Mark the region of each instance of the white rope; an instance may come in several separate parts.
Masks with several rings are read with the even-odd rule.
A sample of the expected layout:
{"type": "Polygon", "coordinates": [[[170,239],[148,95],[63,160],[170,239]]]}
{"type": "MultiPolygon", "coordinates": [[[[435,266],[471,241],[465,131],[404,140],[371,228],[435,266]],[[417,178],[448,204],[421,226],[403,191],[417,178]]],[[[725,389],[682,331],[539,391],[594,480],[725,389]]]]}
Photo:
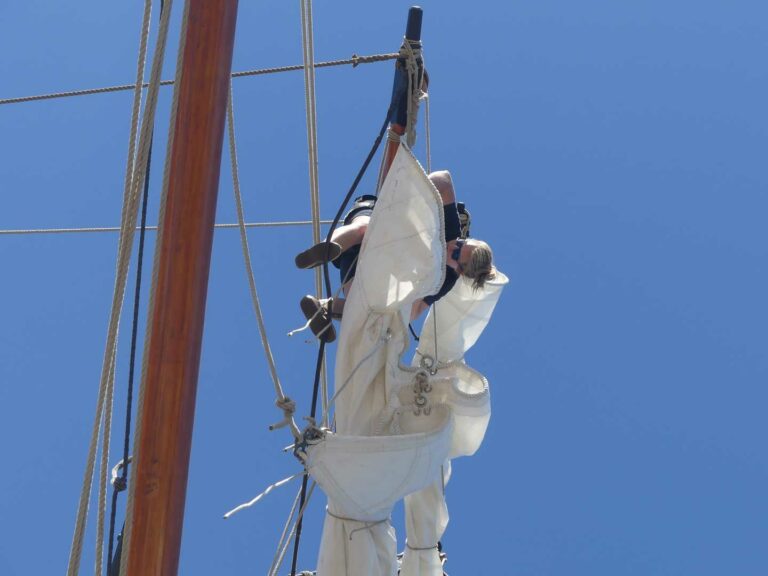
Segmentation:
{"type": "Polygon", "coordinates": [[[104,529],[107,504],[107,495],[111,482],[109,459],[113,405],[116,358],[116,349],[113,354],[103,413],[104,422],[103,427],[101,458],[101,468],[98,499],[96,539],[94,575],[99,576],[103,573],[104,529]]]}
{"type": "MultiPolygon", "coordinates": [[[[391,332],[387,330],[386,334],[380,338],[376,345],[352,370],[342,385],[338,388],[329,402],[329,409],[331,408],[337,398],[351,381],[357,370],[375,354],[384,344],[390,340],[392,336],[391,332]]],[[[324,423],[327,419],[327,414],[323,414],[323,419],[324,423]]]]}
{"type": "MultiPolygon", "coordinates": [[[[184,4],[175,74],[175,82],[168,133],[166,154],[158,217],[159,227],[153,262],[153,271],[149,297],[144,346],[142,354],[142,371],[137,400],[133,454],[133,461],[138,463],[148,360],[148,354],[151,344],[151,320],[154,314],[155,292],[158,276],[160,255],[163,247],[162,234],[162,226],[167,198],[171,158],[170,152],[173,148],[176,115],[187,25],[189,4],[188,0],[184,4]]],[[[153,62],[147,99],[147,110],[151,109],[153,115],[156,104],[173,0],[165,0],[153,62]]],[[[130,472],[123,538],[123,546],[120,561],[119,576],[126,575],[132,532],[136,477],[136,466],[132,466],[130,472]]],[[[147,126],[146,141],[150,140],[152,130],[147,126]]],[[[142,131],[142,141],[144,138],[144,125],[142,131]]]]}
{"type": "Polygon", "coordinates": [[[362,527],[351,530],[349,534],[349,540],[352,540],[354,533],[364,530],[371,530],[376,526],[384,523],[390,521],[390,516],[376,521],[368,521],[353,519],[355,518],[344,517],[331,513],[330,511],[326,506],[326,513],[336,519],[347,522],[354,522],[364,524],[362,527]]]}
{"type": "Polygon", "coordinates": [[[140,44],[137,62],[137,78],[135,84],[124,192],[121,219],[121,238],[118,244],[117,269],[111,312],[99,386],[96,411],[81,491],[67,571],[68,576],[75,576],[79,571],[81,557],[93,476],[99,431],[110,381],[114,379],[114,361],[119,321],[130,255],[126,253],[122,239],[123,229],[127,228],[129,211],[131,174],[134,166],[135,144],[141,98],[141,86],[143,82],[143,71],[146,58],[146,50],[151,14],[151,0],[145,0],[145,4],[140,37],[140,44]]]}
{"type": "Polygon", "coordinates": [[[290,411],[286,396],[282,388],[268,338],[265,324],[255,281],[246,231],[244,223],[244,212],[239,177],[235,131],[234,109],[231,81],[227,109],[227,119],[230,159],[234,192],[242,249],[249,285],[252,304],[256,315],[260,336],[272,379],[278,404],[282,404],[284,419],[279,425],[273,425],[272,429],[288,425],[294,438],[299,439],[301,434],[292,417],[295,406],[290,411]]]}
{"type": "MultiPolygon", "coordinates": [[[[305,102],[307,133],[311,210],[313,225],[313,246],[321,241],[319,216],[320,208],[318,159],[317,144],[317,130],[314,50],[312,0],[300,0],[301,13],[303,60],[304,68],[305,102]]],[[[326,366],[324,361],[321,366],[320,384],[322,410],[326,413],[328,401],[328,388],[326,366]]],[[[322,268],[318,266],[315,270],[315,292],[317,299],[322,298],[323,292],[323,285],[322,268]]]]}
{"type": "Polygon", "coordinates": [[[401,56],[405,59],[406,72],[408,76],[407,120],[406,129],[406,141],[410,149],[414,147],[416,140],[416,132],[415,127],[417,122],[418,108],[419,102],[421,95],[421,86],[417,86],[419,68],[417,59],[421,57],[421,50],[420,43],[416,46],[412,46],[410,41],[404,39],[400,52],[401,56]]]}
{"type": "Polygon", "coordinates": [[[302,491],[300,486],[295,497],[290,511],[279,539],[276,551],[269,569],[268,574],[272,574],[274,570],[284,543],[294,515],[299,504],[302,491]]]}
{"type": "Polygon", "coordinates": [[[273,489],[278,488],[296,478],[305,474],[305,471],[302,471],[279,481],[269,486],[262,492],[248,502],[241,504],[224,514],[223,518],[227,519],[236,513],[252,506],[264,497],[270,493],[273,489]]]}
{"type": "Polygon", "coordinates": [[[307,496],[303,505],[299,512],[290,534],[284,544],[276,563],[275,562],[274,570],[270,572],[268,576],[277,576],[288,548],[295,535],[297,527],[302,518],[311,498],[317,483],[313,481],[307,493],[307,496]]]}
{"type": "Polygon", "coordinates": [[[425,103],[425,132],[426,154],[427,175],[432,172],[431,163],[431,143],[430,120],[430,98],[428,93],[423,93],[422,99],[425,103]]]}
{"type": "MultiPolygon", "coordinates": [[[[83,233],[92,233],[119,232],[122,227],[78,227],[74,228],[50,228],[28,229],[10,229],[0,230],[0,235],[23,235],[46,234],[83,233]]],[[[254,222],[247,222],[243,224],[247,228],[274,227],[300,226],[313,225],[313,220],[299,220],[296,221],[254,222]]],[[[235,229],[240,227],[240,223],[221,223],[213,225],[215,229],[235,229]]],[[[145,231],[156,231],[159,226],[146,226],[145,231]]],[[[320,224],[330,224],[333,220],[320,220],[320,224]]],[[[140,227],[135,227],[136,231],[140,230],[140,227]]]]}

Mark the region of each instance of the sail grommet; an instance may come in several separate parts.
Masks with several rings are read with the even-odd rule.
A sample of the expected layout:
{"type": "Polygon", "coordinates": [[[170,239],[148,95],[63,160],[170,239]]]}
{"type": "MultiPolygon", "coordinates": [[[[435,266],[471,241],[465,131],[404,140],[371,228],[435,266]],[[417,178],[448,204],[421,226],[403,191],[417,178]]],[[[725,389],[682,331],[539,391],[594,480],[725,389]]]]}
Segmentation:
{"type": "Polygon", "coordinates": [[[437,364],[434,358],[426,354],[422,354],[420,359],[419,366],[423,369],[428,370],[431,375],[435,375],[437,372],[437,364]]]}

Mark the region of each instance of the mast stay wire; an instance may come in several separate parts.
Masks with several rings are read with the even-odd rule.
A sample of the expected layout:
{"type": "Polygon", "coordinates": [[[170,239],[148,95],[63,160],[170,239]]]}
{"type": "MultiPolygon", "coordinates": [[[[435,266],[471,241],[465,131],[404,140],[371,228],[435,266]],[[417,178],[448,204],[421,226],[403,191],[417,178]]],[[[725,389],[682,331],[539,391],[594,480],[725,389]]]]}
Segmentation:
{"type": "MultiPolygon", "coordinates": [[[[114,371],[117,337],[130,256],[130,250],[135,218],[131,221],[131,213],[135,214],[135,196],[132,192],[134,180],[141,178],[141,157],[139,157],[138,170],[135,161],[136,153],[136,135],[139,130],[139,114],[141,103],[143,78],[151,15],[151,0],[145,0],[137,62],[137,77],[134,87],[134,94],[121,219],[121,229],[118,247],[115,284],[98,394],[95,419],[88,450],[88,454],[81,491],[67,571],[68,576],[75,576],[79,570],[93,478],[99,431],[103,419],[111,418],[111,406],[112,394],[110,389],[114,382],[114,371]],[[108,412],[105,404],[108,398],[110,404],[108,412]]],[[[101,557],[103,530],[97,536],[96,573],[101,574],[101,557]]],[[[150,104],[152,94],[157,92],[157,85],[149,89],[145,112],[145,117],[154,115],[154,103],[150,104]]],[[[102,451],[108,453],[109,437],[105,435],[105,440],[102,451]]],[[[165,31],[161,30],[158,40],[158,48],[161,38],[167,34],[167,21],[165,31]]],[[[109,427],[109,419],[105,423],[105,428],[109,427]]]]}
{"type": "MultiPolygon", "coordinates": [[[[23,235],[46,234],[89,233],[120,232],[121,227],[77,227],[73,228],[52,228],[30,229],[0,229],[0,235],[23,235]]],[[[247,228],[270,227],[301,226],[310,225],[314,224],[312,220],[298,220],[294,221],[254,222],[244,222],[243,225],[247,228]]],[[[220,223],[213,226],[217,229],[230,229],[239,228],[240,223],[220,223]]],[[[158,231],[158,226],[156,225],[144,227],[146,231],[158,231]]],[[[319,220],[320,224],[330,224],[333,220],[319,220]]],[[[142,228],[138,226],[134,229],[139,232],[142,228]]]]}
{"type": "MultiPolygon", "coordinates": [[[[135,88],[134,83],[115,86],[60,92],[46,94],[0,99],[0,105],[16,104],[20,103],[44,100],[100,94],[131,90],[135,88]]],[[[353,53],[352,58],[319,62],[313,64],[313,68],[319,68],[350,65],[354,68],[361,64],[366,64],[392,60],[399,57],[399,53],[383,53],[385,54],[367,55],[360,56],[353,53]]],[[[248,70],[232,73],[231,78],[239,78],[301,70],[305,68],[304,64],[248,70]]],[[[164,86],[173,85],[174,80],[162,80],[159,85],[164,86]]],[[[143,82],[142,87],[146,88],[150,85],[143,82]]]]}

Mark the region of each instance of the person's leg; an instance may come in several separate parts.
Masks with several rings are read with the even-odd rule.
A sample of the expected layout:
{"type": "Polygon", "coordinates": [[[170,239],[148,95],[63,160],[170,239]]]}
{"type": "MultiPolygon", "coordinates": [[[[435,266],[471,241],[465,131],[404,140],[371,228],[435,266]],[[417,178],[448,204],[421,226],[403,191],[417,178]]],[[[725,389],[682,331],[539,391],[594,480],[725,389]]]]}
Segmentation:
{"type": "Polygon", "coordinates": [[[330,240],[341,246],[342,253],[355,245],[361,244],[370,220],[370,216],[366,215],[362,215],[353,219],[350,224],[341,226],[335,229],[330,240]]]}
{"type": "Polygon", "coordinates": [[[326,343],[332,343],[336,338],[336,333],[331,321],[331,312],[327,305],[329,300],[320,300],[311,295],[305,295],[300,302],[300,306],[303,313],[308,322],[308,326],[312,330],[313,334],[326,343]]]}
{"type": "Polygon", "coordinates": [[[443,204],[448,205],[456,202],[456,196],[450,172],[446,170],[431,172],[428,177],[440,194],[443,204]]]}
{"type": "Polygon", "coordinates": [[[361,215],[353,219],[351,223],[341,226],[334,230],[330,243],[321,242],[300,253],[295,259],[296,266],[303,269],[313,268],[326,262],[335,260],[344,252],[361,243],[367,229],[370,219],[370,215],[361,215]]]}

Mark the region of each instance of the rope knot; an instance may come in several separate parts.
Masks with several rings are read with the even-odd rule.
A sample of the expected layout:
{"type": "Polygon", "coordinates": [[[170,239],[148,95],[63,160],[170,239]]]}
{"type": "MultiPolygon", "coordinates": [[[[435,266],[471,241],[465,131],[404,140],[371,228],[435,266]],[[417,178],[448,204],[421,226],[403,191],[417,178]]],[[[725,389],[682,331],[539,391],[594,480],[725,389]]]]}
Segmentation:
{"type": "Polygon", "coordinates": [[[285,416],[291,416],[295,413],[296,409],[296,405],[295,401],[290,398],[286,396],[285,397],[276,399],[275,402],[276,407],[282,410],[285,416]]]}
{"type": "Polygon", "coordinates": [[[300,439],[301,435],[297,426],[293,419],[296,409],[296,402],[287,396],[277,397],[275,401],[275,406],[283,412],[283,420],[269,426],[269,430],[271,431],[288,426],[290,427],[292,434],[296,440],[300,439]]]}
{"type": "MultiPolygon", "coordinates": [[[[124,469],[126,465],[125,461],[121,459],[113,468],[111,472],[111,478],[110,482],[114,488],[116,492],[124,491],[127,487],[127,478],[121,474],[119,477],[120,471],[124,469]]],[[[128,456],[127,463],[132,462],[132,456],[128,456]]]]}

